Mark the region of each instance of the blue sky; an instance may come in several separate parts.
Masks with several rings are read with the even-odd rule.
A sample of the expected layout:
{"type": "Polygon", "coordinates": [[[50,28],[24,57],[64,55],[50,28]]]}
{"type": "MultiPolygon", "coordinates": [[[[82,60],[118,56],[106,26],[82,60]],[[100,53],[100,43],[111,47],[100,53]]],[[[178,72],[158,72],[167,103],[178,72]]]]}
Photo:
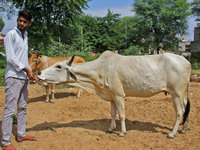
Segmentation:
{"type": "Polygon", "coordinates": [[[85,13],[87,14],[91,14],[93,16],[101,16],[101,17],[106,15],[108,11],[106,10],[110,9],[113,13],[118,13],[122,15],[122,17],[127,16],[133,16],[134,14],[131,10],[132,8],[133,0],[92,0],[92,1],[88,3],[88,4],[90,8],[88,10],[84,10],[85,13]]]}
{"type": "Polygon", "coordinates": [[[88,3],[92,10],[93,9],[101,9],[106,7],[109,8],[119,7],[128,6],[133,4],[133,0],[92,0],[92,1],[88,3]]]}
{"type": "MultiPolygon", "coordinates": [[[[109,8],[113,13],[117,13],[121,14],[122,17],[127,16],[134,16],[134,13],[131,11],[132,7],[131,5],[133,4],[134,0],[93,0],[87,4],[91,7],[87,10],[84,10],[84,13],[94,16],[98,16],[102,17],[106,15],[109,8]]],[[[8,20],[5,18],[3,18],[5,25],[2,31],[3,34],[5,34],[10,30],[16,26],[16,22],[17,16],[13,16],[13,18],[12,20],[8,20]]],[[[189,40],[193,40],[193,36],[194,28],[195,26],[196,28],[197,22],[195,22],[193,17],[191,17],[187,20],[189,20],[189,26],[188,33],[186,38],[189,40]]],[[[191,1],[193,0],[189,0],[187,1],[191,1]]]]}

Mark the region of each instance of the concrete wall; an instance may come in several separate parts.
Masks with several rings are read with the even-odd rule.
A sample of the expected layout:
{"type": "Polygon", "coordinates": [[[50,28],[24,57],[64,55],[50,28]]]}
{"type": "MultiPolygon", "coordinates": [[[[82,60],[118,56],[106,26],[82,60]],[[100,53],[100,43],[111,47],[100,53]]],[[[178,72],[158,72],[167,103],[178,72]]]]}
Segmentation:
{"type": "Polygon", "coordinates": [[[197,26],[199,27],[195,27],[194,30],[194,41],[200,41],[200,25],[197,26]]]}
{"type": "Polygon", "coordinates": [[[192,52],[200,52],[200,23],[198,26],[194,28],[194,41],[192,41],[189,47],[189,50],[192,52]]]}

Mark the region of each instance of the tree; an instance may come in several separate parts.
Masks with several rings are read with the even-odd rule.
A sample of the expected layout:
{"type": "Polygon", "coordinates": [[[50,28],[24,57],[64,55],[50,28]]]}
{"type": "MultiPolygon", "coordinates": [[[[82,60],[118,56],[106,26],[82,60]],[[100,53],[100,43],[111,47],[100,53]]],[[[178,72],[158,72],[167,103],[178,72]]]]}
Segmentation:
{"type": "Polygon", "coordinates": [[[80,25],[83,32],[83,38],[84,46],[89,47],[95,52],[102,52],[109,49],[110,50],[116,50],[122,48],[123,45],[124,47],[124,29],[122,33],[121,31],[122,31],[121,27],[122,23],[124,28],[124,22],[120,21],[120,14],[115,14],[108,10],[108,12],[106,16],[102,17],[91,17],[93,16],[84,15],[79,18],[80,22],[80,25]]]}
{"type": "Polygon", "coordinates": [[[5,24],[3,20],[3,19],[0,18],[0,32],[1,32],[5,24]]]}
{"type": "Polygon", "coordinates": [[[3,19],[4,14],[5,16],[4,12],[6,12],[8,19],[10,19],[12,15],[16,13],[15,8],[12,4],[11,1],[13,0],[0,0],[0,15],[3,19]]]}
{"type": "Polygon", "coordinates": [[[141,42],[145,43],[145,42],[152,46],[152,48],[157,50],[158,54],[159,52],[159,46],[161,42],[165,48],[166,44],[167,45],[169,46],[175,44],[173,43],[177,41],[177,39],[176,35],[180,35],[185,34],[185,32],[187,28],[187,18],[190,14],[189,10],[190,4],[186,1],[188,0],[135,0],[133,4],[133,11],[135,12],[138,19],[136,25],[139,30],[140,34],[139,35],[142,41],[141,42]]]}
{"type": "Polygon", "coordinates": [[[119,48],[120,48],[121,42],[120,37],[119,39],[118,28],[117,30],[116,25],[119,21],[120,14],[116,14],[112,13],[108,8],[108,12],[106,16],[104,17],[98,17],[97,20],[97,27],[98,25],[97,35],[99,35],[98,40],[98,42],[96,44],[96,48],[98,49],[107,50],[105,49],[115,50],[119,48]]]}
{"type": "Polygon", "coordinates": [[[38,0],[31,1],[27,0],[12,0],[12,4],[18,9],[21,9],[25,8],[31,11],[33,16],[32,26],[29,29],[29,35],[31,47],[38,48],[43,47],[45,50],[49,44],[51,40],[50,39],[55,37],[57,41],[62,35],[62,27],[63,25],[67,25],[71,22],[79,15],[82,13],[82,9],[86,9],[88,7],[87,4],[89,0],[61,0],[57,1],[53,0],[42,0],[44,1],[38,0]]]}
{"type": "Polygon", "coordinates": [[[192,8],[192,13],[195,14],[193,15],[197,17],[196,20],[196,21],[200,21],[200,0],[193,0],[192,4],[191,2],[192,8]]]}

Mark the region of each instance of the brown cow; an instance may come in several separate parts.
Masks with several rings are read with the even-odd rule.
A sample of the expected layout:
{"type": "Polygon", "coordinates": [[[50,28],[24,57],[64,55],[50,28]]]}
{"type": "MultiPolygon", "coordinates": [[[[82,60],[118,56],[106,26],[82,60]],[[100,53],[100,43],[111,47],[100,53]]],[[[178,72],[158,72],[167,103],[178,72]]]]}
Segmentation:
{"type": "MultiPolygon", "coordinates": [[[[39,56],[40,52],[35,52],[30,54],[32,55],[29,58],[29,65],[31,70],[35,73],[37,73],[51,66],[57,62],[62,61],[67,59],[70,60],[71,58],[72,57],[66,58],[68,57],[57,57],[51,58],[53,57],[43,56],[41,57],[39,56]]],[[[54,102],[55,84],[51,83],[42,82],[44,83],[41,83],[45,86],[47,95],[45,102],[55,103],[54,102]],[[49,98],[49,91],[51,85],[51,93],[52,95],[50,100],[49,98]]],[[[86,61],[81,57],[77,56],[76,56],[73,63],[82,63],[86,61]]],[[[82,89],[79,89],[79,91],[77,95],[77,99],[78,98],[80,97],[82,93],[82,89]]]]}

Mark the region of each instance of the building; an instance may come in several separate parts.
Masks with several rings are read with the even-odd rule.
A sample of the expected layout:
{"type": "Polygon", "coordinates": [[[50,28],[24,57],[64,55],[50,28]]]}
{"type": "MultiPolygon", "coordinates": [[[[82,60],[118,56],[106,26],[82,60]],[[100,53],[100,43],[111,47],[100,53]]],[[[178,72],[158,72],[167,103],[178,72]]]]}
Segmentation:
{"type": "Polygon", "coordinates": [[[200,22],[197,26],[197,27],[194,28],[194,41],[191,41],[191,44],[189,46],[189,50],[192,52],[200,52],[200,22]]]}
{"type": "Polygon", "coordinates": [[[182,36],[178,36],[178,37],[180,41],[178,45],[179,47],[179,51],[182,52],[189,51],[189,48],[188,47],[191,43],[191,41],[186,40],[186,35],[180,35],[182,36]]]}

